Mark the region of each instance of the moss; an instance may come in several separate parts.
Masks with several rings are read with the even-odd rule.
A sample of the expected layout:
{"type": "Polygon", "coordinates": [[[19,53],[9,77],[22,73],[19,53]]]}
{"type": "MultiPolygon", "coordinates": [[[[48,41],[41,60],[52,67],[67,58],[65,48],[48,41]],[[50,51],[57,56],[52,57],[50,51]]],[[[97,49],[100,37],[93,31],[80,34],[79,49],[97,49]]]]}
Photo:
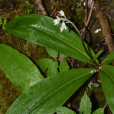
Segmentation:
{"type": "Polygon", "coordinates": [[[21,95],[22,93],[20,89],[20,88],[17,87],[10,82],[0,68],[0,92],[1,90],[0,95],[0,114],[5,114],[7,110],[10,106],[17,98],[17,97],[21,95]]]}
{"type": "MultiPolygon", "coordinates": [[[[36,64],[38,63],[36,62],[40,59],[48,57],[50,58],[50,57],[47,53],[45,47],[37,45],[22,39],[16,36],[11,34],[6,31],[2,31],[0,37],[0,43],[2,43],[10,46],[16,49],[28,57],[36,64]]],[[[10,82],[0,68],[0,90],[1,88],[0,97],[0,114],[5,114],[7,110],[17,97],[22,94],[21,90],[10,82]]],[[[29,13],[31,12],[28,12],[30,8],[25,2],[25,0],[22,0],[18,1],[18,2],[15,0],[15,4],[17,3],[18,7],[17,6],[17,11],[19,15],[25,15],[29,13]]],[[[2,15],[2,19],[7,18],[8,22],[9,21],[15,18],[16,14],[14,10],[10,9],[10,3],[8,7],[5,6],[6,10],[2,15]]],[[[33,1],[31,0],[27,0],[31,3],[33,3],[33,1]]]]}

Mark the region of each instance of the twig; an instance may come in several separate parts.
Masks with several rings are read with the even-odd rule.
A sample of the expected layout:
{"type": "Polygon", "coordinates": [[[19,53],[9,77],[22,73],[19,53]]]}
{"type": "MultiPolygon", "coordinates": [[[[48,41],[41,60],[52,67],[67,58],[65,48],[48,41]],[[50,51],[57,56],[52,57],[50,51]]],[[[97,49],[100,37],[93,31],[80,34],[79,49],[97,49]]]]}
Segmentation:
{"type": "Polygon", "coordinates": [[[90,25],[89,26],[88,25],[89,23],[92,12],[94,4],[94,0],[92,3],[92,7],[90,12],[89,15],[86,27],[83,29],[80,31],[84,32],[83,37],[84,40],[85,37],[88,29],[89,30],[90,30],[91,26],[92,26],[94,21],[96,18],[96,16],[98,12],[101,7],[103,0],[102,0],[100,4],[98,9],[97,10],[95,15],[90,25]],[[86,28],[86,32],[83,31],[85,31],[86,28]],[[87,25],[88,27],[87,29],[87,25]]]}
{"type": "Polygon", "coordinates": [[[84,39],[86,34],[87,30],[86,31],[88,24],[89,24],[91,15],[93,10],[94,2],[94,0],[91,5],[91,9],[86,23],[85,22],[85,27],[83,31],[85,31],[83,35],[83,39],[84,39]]]}
{"type": "Polygon", "coordinates": [[[96,18],[96,16],[98,12],[101,7],[103,0],[100,2],[99,8],[98,8],[94,17],[91,23],[88,28],[88,31],[90,29],[93,23],[96,18]]]}
{"type": "Polygon", "coordinates": [[[52,17],[56,11],[56,8],[55,8],[52,13],[51,16],[52,17]]]}
{"type": "Polygon", "coordinates": [[[87,17],[88,17],[87,13],[88,5],[88,0],[85,0],[85,26],[87,22],[87,17]]]}
{"type": "Polygon", "coordinates": [[[35,3],[38,7],[39,6],[40,9],[43,15],[48,15],[46,11],[43,6],[42,1],[43,0],[36,0],[35,3]]]}
{"type": "Polygon", "coordinates": [[[94,4],[94,0],[91,5],[91,8],[88,18],[86,25],[86,28],[88,26],[90,19],[93,9],[94,4]]]}
{"type": "Polygon", "coordinates": [[[107,104],[107,101],[104,107],[105,109],[107,105],[107,104]]]}
{"type": "Polygon", "coordinates": [[[108,13],[104,11],[104,12],[108,18],[112,19],[114,22],[114,20],[108,13]]]}

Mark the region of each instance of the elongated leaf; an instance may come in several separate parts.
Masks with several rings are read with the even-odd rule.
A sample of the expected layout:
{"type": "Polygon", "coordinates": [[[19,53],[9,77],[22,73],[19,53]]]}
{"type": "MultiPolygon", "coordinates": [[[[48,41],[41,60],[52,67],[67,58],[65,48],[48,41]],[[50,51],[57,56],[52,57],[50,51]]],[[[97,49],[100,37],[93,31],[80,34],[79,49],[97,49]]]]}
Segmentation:
{"type": "Polygon", "coordinates": [[[77,114],[75,112],[70,109],[69,109],[65,107],[60,106],[60,107],[57,108],[56,111],[57,114],[77,114]]]}
{"type": "Polygon", "coordinates": [[[55,112],[57,107],[61,106],[83,83],[95,73],[95,69],[91,68],[84,68],[80,69],[75,69],[59,73],[58,73],[55,75],[49,77],[43,80],[31,87],[16,100],[9,109],[6,114],[37,114],[35,113],[42,114],[51,114],[55,112]]]}
{"type": "Polygon", "coordinates": [[[23,92],[27,90],[27,89],[43,79],[43,77],[35,65],[25,56],[16,50],[9,46],[2,44],[0,44],[0,66],[3,71],[12,83],[20,87],[23,92]]]}
{"type": "Polygon", "coordinates": [[[91,102],[89,97],[88,97],[86,92],[85,92],[83,97],[81,98],[80,107],[80,114],[84,114],[82,113],[87,114],[91,114],[92,103],[91,102]]]}
{"type": "MultiPolygon", "coordinates": [[[[60,29],[61,24],[59,24],[55,26],[53,22],[54,19],[53,18],[42,15],[34,14],[29,14],[31,15],[26,15],[15,18],[13,21],[11,21],[5,25],[6,29],[7,30],[13,34],[14,34],[20,37],[36,44],[39,44],[44,46],[47,47],[51,48],[57,51],[79,60],[92,64],[94,64],[93,62],[87,54],[82,45],[82,43],[79,36],[75,33],[73,31],[69,31],[69,29],[65,30],[64,30],[61,34],[60,29]]],[[[89,52],[93,56],[95,55],[91,48],[90,47],[86,45],[87,48],[89,52]]]]}
{"type": "Polygon", "coordinates": [[[110,53],[101,63],[102,64],[108,64],[112,62],[114,62],[114,51],[110,53]]]}
{"type": "Polygon", "coordinates": [[[56,59],[58,56],[58,52],[52,49],[48,48],[46,48],[47,53],[51,56],[56,59]]]}
{"type": "Polygon", "coordinates": [[[99,57],[103,50],[99,51],[93,58],[93,61],[97,59],[99,57]]]}
{"type": "Polygon", "coordinates": [[[110,108],[113,114],[114,112],[114,66],[108,65],[104,65],[102,66],[103,70],[99,70],[101,83],[102,85],[103,90],[107,101],[110,108]]]}

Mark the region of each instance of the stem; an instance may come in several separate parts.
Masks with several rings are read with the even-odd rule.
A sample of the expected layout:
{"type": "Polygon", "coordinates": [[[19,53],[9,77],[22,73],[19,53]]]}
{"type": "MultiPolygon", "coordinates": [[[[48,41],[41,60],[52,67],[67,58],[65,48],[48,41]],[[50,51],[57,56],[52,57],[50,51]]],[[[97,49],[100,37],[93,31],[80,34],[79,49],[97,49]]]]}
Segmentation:
{"type": "Polygon", "coordinates": [[[67,20],[67,24],[68,23],[72,24],[75,29],[79,35],[81,37],[82,37],[79,30],[78,29],[74,24],[75,23],[70,22],[72,21],[67,20]]]}
{"type": "Polygon", "coordinates": [[[99,65],[94,61],[93,60],[93,59],[91,55],[89,54],[88,50],[87,50],[82,37],[79,30],[78,29],[72,22],[66,19],[67,23],[73,24],[72,25],[75,29],[79,35],[81,39],[82,43],[83,46],[86,52],[92,61],[97,65],[99,65]]]}

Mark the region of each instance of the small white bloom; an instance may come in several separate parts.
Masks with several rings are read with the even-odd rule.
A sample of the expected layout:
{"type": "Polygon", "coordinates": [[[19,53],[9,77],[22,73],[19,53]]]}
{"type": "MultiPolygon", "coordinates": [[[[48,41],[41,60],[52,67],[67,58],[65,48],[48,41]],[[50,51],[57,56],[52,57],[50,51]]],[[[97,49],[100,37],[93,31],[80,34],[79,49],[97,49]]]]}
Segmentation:
{"type": "Polygon", "coordinates": [[[94,33],[97,33],[101,31],[101,29],[96,29],[94,33]]]}
{"type": "Polygon", "coordinates": [[[55,25],[59,24],[60,20],[60,19],[57,15],[56,17],[58,18],[53,21],[54,22],[54,26],[55,25]]]}
{"type": "Polygon", "coordinates": [[[61,31],[61,32],[65,29],[66,31],[66,25],[64,21],[63,21],[60,29],[61,31]]]}
{"type": "Polygon", "coordinates": [[[60,16],[64,16],[65,18],[65,15],[63,11],[61,9],[59,12],[60,16]]]}

